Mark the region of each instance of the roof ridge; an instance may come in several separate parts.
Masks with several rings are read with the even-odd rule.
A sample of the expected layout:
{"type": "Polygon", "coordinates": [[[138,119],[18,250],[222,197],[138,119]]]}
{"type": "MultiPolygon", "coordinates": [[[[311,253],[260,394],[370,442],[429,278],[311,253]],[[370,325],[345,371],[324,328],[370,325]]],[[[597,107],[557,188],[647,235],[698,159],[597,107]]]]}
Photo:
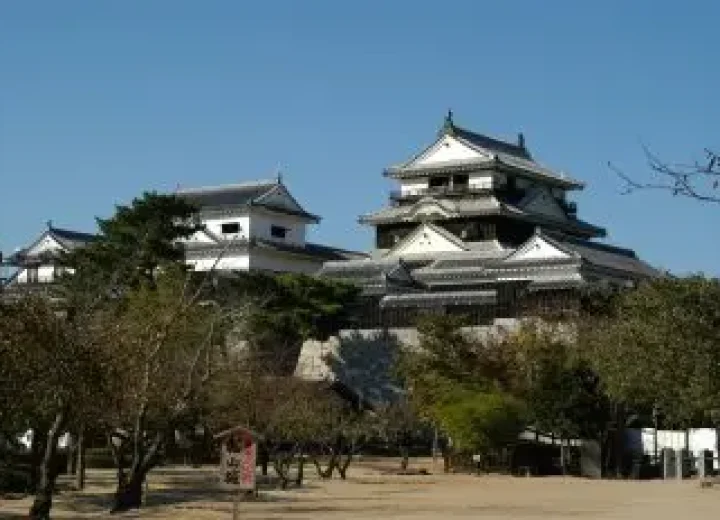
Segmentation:
{"type": "Polygon", "coordinates": [[[512,155],[521,157],[533,162],[532,156],[524,143],[524,137],[522,144],[515,143],[491,136],[472,131],[460,126],[453,124],[453,134],[455,137],[468,142],[468,144],[483,147],[484,144],[493,151],[505,152],[512,155]],[[499,148],[501,150],[492,150],[493,147],[499,148]]]}
{"type": "Polygon", "coordinates": [[[191,194],[210,193],[220,191],[225,191],[230,189],[251,188],[261,187],[264,186],[271,187],[278,184],[277,179],[261,179],[240,183],[228,184],[212,186],[206,186],[195,188],[185,188],[176,190],[175,193],[180,195],[191,194]]]}
{"type": "Polygon", "coordinates": [[[607,252],[621,254],[628,257],[639,259],[636,252],[632,249],[599,242],[594,242],[591,240],[586,240],[571,236],[558,233],[554,233],[551,231],[543,230],[542,232],[544,236],[562,242],[567,242],[582,247],[586,247],[607,252]]]}
{"type": "Polygon", "coordinates": [[[440,226],[428,221],[423,223],[424,224],[450,241],[461,247],[465,250],[469,250],[469,248],[465,242],[465,241],[448,230],[440,226]]]}

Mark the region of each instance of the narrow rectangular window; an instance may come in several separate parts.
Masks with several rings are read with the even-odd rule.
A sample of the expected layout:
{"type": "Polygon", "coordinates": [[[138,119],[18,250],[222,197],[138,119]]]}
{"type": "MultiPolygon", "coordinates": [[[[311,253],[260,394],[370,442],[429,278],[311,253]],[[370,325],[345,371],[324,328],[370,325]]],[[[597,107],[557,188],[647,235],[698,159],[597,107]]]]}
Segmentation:
{"type": "Polygon", "coordinates": [[[468,187],[469,181],[469,176],[466,174],[458,174],[453,176],[452,182],[454,187],[460,189],[468,187]]]}
{"type": "Polygon", "coordinates": [[[441,177],[431,177],[429,180],[428,185],[430,189],[435,188],[441,188],[449,186],[449,177],[445,176],[441,177]]]}
{"type": "Polygon", "coordinates": [[[226,223],[222,223],[221,226],[221,232],[224,234],[236,234],[240,232],[240,224],[237,222],[228,222],[226,223]]]}
{"type": "Polygon", "coordinates": [[[271,236],[275,238],[285,238],[288,230],[284,227],[275,225],[271,225],[271,236]]]}
{"type": "Polygon", "coordinates": [[[38,283],[39,281],[39,268],[36,266],[32,267],[28,267],[26,270],[27,276],[27,283],[38,283]]]}

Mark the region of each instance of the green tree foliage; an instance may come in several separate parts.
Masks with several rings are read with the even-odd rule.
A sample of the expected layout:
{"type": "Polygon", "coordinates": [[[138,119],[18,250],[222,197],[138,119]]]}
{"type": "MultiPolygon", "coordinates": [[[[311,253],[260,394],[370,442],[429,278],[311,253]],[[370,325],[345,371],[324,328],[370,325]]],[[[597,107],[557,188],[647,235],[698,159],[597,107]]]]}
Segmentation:
{"type": "Polygon", "coordinates": [[[238,342],[243,342],[250,351],[258,368],[262,360],[266,366],[261,370],[268,370],[272,367],[277,373],[291,373],[294,369],[302,342],[308,339],[325,340],[343,326],[358,293],[357,287],[335,281],[320,279],[301,274],[268,275],[261,273],[242,273],[227,282],[225,304],[238,310],[238,326],[232,333],[238,342]]]}
{"type": "Polygon", "coordinates": [[[54,465],[58,439],[68,424],[81,416],[95,416],[99,409],[98,400],[106,395],[105,360],[93,346],[81,340],[77,333],[47,300],[28,297],[17,301],[0,303],[0,405],[0,431],[11,437],[29,429],[33,429],[33,443],[38,449],[38,457],[34,462],[32,479],[36,495],[29,517],[39,519],[49,518],[57,469],[54,465]]]}
{"type": "Polygon", "coordinates": [[[574,324],[553,324],[542,322],[528,322],[517,331],[507,337],[503,343],[509,354],[514,355],[513,365],[515,372],[514,394],[526,403],[529,421],[539,430],[566,438],[590,438],[599,439],[605,434],[610,418],[611,403],[603,390],[600,379],[576,344],[577,328],[574,324]]]}
{"type": "Polygon", "coordinates": [[[523,425],[523,404],[512,396],[513,370],[507,353],[497,338],[489,336],[483,341],[470,336],[461,329],[463,321],[454,317],[440,316],[430,316],[420,322],[418,328],[420,336],[419,348],[406,348],[400,358],[400,372],[404,377],[411,396],[420,413],[437,425],[451,438],[456,451],[467,454],[474,451],[487,451],[516,438],[523,425]]]}
{"type": "MultiPolygon", "coordinates": [[[[184,271],[184,252],[180,239],[188,237],[199,228],[195,218],[195,208],[175,196],[146,193],[126,205],[118,206],[112,218],[98,220],[100,232],[93,242],[64,256],[60,261],[67,270],[63,282],[63,296],[67,319],[79,342],[102,352],[108,357],[103,367],[113,387],[103,409],[102,424],[113,433],[127,432],[120,451],[132,453],[132,462],[126,476],[123,456],[119,457],[118,506],[139,505],[139,490],[145,475],[156,461],[156,452],[166,433],[165,429],[174,423],[187,403],[178,402],[179,378],[189,378],[181,384],[194,388],[194,376],[187,372],[187,342],[198,344],[196,331],[206,331],[208,324],[198,322],[193,318],[207,318],[207,312],[197,306],[201,291],[195,288],[184,271]],[[167,367],[173,375],[173,384],[155,386],[165,372],[162,367],[167,367]],[[164,408],[154,406],[167,397],[164,408]]],[[[85,374],[78,372],[71,378],[82,379],[85,374]]]]}
{"type": "Polygon", "coordinates": [[[493,391],[482,392],[459,389],[455,393],[448,395],[446,400],[437,406],[436,416],[441,426],[450,435],[454,448],[461,453],[469,454],[476,453],[485,453],[515,444],[519,433],[525,425],[525,411],[523,403],[508,393],[493,391]]]}
{"type": "Polygon", "coordinates": [[[147,474],[160,460],[160,450],[170,435],[183,424],[186,417],[198,404],[204,386],[210,377],[224,339],[223,314],[216,306],[204,304],[201,290],[181,268],[163,270],[151,284],[143,283],[138,287],[127,292],[121,304],[106,314],[106,326],[99,333],[104,335],[103,347],[110,362],[112,389],[111,399],[106,404],[105,422],[115,440],[118,469],[118,487],[114,509],[119,510],[140,507],[142,486],[147,474]]]}
{"type": "Polygon", "coordinates": [[[93,302],[100,296],[112,295],[123,287],[137,287],[141,282],[152,283],[156,271],[160,266],[170,263],[178,264],[184,262],[184,251],[179,239],[187,238],[200,228],[196,221],[196,208],[174,195],[166,195],[149,192],[133,200],[130,205],[119,205],[111,219],[97,219],[100,232],[96,240],[85,247],[76,249],[63,257],[62,263],[74,273],[65,280],[69,290],[70,305],[74,298],[84,297],[93,302]]]}
{"type": "Polygon", "coordinates": [[[623,294],[612,316],[608,319],[588,324],[580,336],[582,347],[590,354],[609,394],[618,401],[634,407],[657,407],[670,425],[684,426],[696,423],[708,412],[720,408],[720,281],[693,275],[686,278],[663,278],[642,284],[637,290],[623,294]]]}

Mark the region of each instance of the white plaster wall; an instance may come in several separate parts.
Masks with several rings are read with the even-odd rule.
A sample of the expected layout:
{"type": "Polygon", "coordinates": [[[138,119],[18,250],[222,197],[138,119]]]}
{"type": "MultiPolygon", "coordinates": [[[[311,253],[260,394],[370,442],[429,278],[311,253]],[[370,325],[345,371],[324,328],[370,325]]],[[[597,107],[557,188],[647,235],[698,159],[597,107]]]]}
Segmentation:
{"type": "Polygon", "coordinates": [[[283,254],[279,252],[269,252],[253,250],[249,262],[250,269],[255,270],[264,270],[278,272],[289,272],[311,274],[315,273],[321,268],[323,263],[321,259],[308,259],[297,255],[283,254]]]}
{"type": "MultiPolygon", "coordinates": [[[[54,281],[54,266],[40,266],[38,269],[38,282],[43,283],[48,283],[54,281]]],[[[22,269],[18,274],[16,281],[18,283],[28,283],[27,271],[26,269],[22,269]]]]}
{"type": "Polygon", "coordinates": [[[51,237],[50,236],[46,236],[38,243],[34,245],[31,249],[27,251],[27,255],[31,256],[47,252],[56,252],[63,249],[58,242],[51,237]]]}
{"type": "Polygon", "coordinates": [[[517,250],[508,260],[530,260],[568,258],[567,254],[541,238],[535,235],[528,244],[527,243],[517,250]]]}
{"type": "Polygon", "coordinates": [[[474,173],[469,176],[468,184],[470,188],[485,189],[489,189],[493,187],[493,176],[489,174],[483,173],[474,173]]]}
{"type": "MultiPolygon", "coordinates": [[[[216,267],[219,270],[228,270],[247,271],[250,267],[250,260],[249,256],[246,252],[245,254],[226,255],[221,258],[216,267]]],[[[209,257],[211,258],[191,259],[186,262],[193,267],[195,271],[205,271],[210,270],[215,263],[216,257],[209,257]]]]}
{"type": "Polygon", "coordinates": [[[270,214],[256,210],[251,213],[250,220],[250,236],[270,240],[301,246],[305,245],[306,226],[306,222],[290,215],[274,214],[270,214]],[[271,225],[277,225],[282,226],[288,229],[285,239],[279,239],[271,236],[271,225]]]}
{"type": "Polygon", "coordinates": [[[429,227],[423,227],[415,233],[405,245],[394,252],[395,255],[407,255],[433,253],[452,251],[461,251],[462,249],[429,227]]]}
{"type": "Polygon", "coordinates": [[[411,180],[402,180],[400,186],[400,190],[403,195],[410,195],[415,194],[422,190],[428,189],[428,179],[421,180],[413,179],[411,180]]]}
{"type": "MultiPolygon", "coordinates": [[[[713,429],[707,428],[689,429],[686,436],[686,431],[672,430],[657,430],[657,446],[658,452],[665,448],[677,450],[688,448],[696,456],[700,455],[702,451],[707,450],[712,451],[717,460],[718,455],[717,448],[717,432],[713,429]]],[[[641,429],[627,429],[625,434],[629,450],[637,454],[654,455],[656,431],[652,428],[643,428],[641,429]]]]}
{"type": "MultiPolygon", "coordinates": [[[[251,228],[249,215],[239,215],[237,216],[230,216],[219,218],[204,218],[203,222],[210,232],[220,237],[231,239],[236,239],[247,238],[251,228]],[[240,232],[237,234],[222,234],[222,224],[227,223],[233,223],[238,222],[240,226],[240,232]]],[[[189,239],[190,242],[213,242],[205,233],[199,232],[189,239]]]]}
{"type": "Polygon", "coordinates": [[[426,152],[414,162],[414,164],[421,165],[476,159],[482,158],[486,156],[460,142],[452,136],[447,135],[442,138],[426,152]]]}

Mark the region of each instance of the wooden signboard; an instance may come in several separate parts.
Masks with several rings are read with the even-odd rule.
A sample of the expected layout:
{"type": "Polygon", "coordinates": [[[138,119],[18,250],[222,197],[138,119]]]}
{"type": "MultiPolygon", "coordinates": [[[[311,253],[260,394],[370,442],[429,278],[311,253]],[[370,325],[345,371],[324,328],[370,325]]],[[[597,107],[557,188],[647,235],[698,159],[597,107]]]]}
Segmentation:
{"type": "Polygon", "coordinates": [[[224,485],[239,490],[255,490],[255,475],[257,448],[256,436],[249,430],[241,426],[228,431],[221,439],[223,441],[220,474],[221,480],[224,485]]]}

